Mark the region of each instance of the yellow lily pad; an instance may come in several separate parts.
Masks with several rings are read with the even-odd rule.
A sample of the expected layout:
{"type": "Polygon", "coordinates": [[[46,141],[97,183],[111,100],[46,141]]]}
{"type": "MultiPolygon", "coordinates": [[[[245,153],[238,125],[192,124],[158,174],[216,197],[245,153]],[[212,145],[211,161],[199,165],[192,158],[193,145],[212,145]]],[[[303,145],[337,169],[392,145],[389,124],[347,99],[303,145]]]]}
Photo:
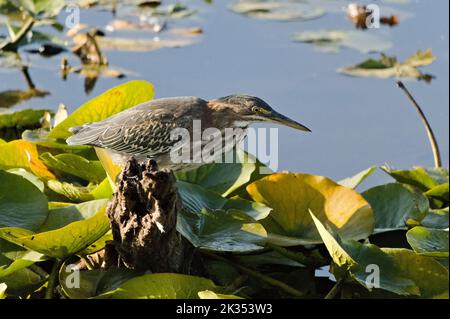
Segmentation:
{"type": "Polygon", "coordinates": [[[374,218],[372,209],[366,200],[358,193],[352,189],[340,185],[325,177],[299,173],[277,173],[261,179],[249,185],[247,191],[254,201],[262,203],[274,209],[269,216],[261,221],[268,233],[268,241],[278,245],[287,246],[320,243],[323,242],[308,211],[314,211],[318,219],[336,227],[340,236],[346,239],[362,239],[368,237],[374,230],[374,218]]]}

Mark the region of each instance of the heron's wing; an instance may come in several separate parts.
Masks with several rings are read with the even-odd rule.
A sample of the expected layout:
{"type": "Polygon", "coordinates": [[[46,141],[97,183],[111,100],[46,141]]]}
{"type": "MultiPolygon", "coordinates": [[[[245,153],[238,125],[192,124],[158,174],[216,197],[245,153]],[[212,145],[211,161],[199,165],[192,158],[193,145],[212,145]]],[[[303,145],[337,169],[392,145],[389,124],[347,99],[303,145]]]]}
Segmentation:
{"type": "Polygon", "coordinates": [[[177,140],[171,140],[171,131],[177,128],[181,127],[189,129],[192,124],[192,119],[189,115],[178,119],[173,114],[163,109],[150,110],[152,111],[138,109],[120,113],[116,116],[101,122],[87,124],[73,129],[75,134],[66,141],[70,145],[90,145],[108,149],[118,152],[133,155],[137,155],[144,154],[148,156],[155,156],[159,154],[169,152],[172,146],[176,144],[177,140]]]}

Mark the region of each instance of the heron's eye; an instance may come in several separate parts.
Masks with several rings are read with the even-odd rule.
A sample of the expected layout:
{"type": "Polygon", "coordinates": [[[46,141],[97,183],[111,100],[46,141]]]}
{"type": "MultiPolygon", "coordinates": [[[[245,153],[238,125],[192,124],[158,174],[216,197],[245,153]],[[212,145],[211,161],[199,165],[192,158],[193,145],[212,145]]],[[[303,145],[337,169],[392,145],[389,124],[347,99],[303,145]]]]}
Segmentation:
{"type": "Polygon", "coordinates": [[[252,106],[252,111],[255,113],[260,113],[261,112],[261,108],[254,106],[253,108],[252,106]]]}

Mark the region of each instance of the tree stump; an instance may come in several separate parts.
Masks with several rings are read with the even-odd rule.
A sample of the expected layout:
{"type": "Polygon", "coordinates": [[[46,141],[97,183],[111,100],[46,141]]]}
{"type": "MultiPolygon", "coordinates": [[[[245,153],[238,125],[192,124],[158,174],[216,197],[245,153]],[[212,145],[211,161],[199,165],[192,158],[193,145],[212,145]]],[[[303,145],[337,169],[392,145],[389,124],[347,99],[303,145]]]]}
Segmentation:
{"type": "Polygon", "coordinates": [[[155,161],[151,160],[144,164],[139,164],[135,159],[131,159],[119,176],[115,193],[105,212],[110,220],[113,237],[114,241],[108,243],[105,250],[105,267],[116,266],[123,266],[140,271],[189,273],[193,254],[193,246],[176,231],[177,212],[181,210],[182,204],[176,188],[176,179],[172,171],[158,169],[155,161]]]}

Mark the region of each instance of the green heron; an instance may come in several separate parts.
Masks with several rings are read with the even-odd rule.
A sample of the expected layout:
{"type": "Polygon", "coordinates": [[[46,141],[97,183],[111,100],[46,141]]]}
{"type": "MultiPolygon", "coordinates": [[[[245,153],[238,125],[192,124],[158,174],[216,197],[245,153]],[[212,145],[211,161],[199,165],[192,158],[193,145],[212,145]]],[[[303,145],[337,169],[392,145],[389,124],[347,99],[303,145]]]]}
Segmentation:
{"type": "MultiPolygon", "coordinates": [[[[235,129],[240,129],[241,133],[236,134],[233,138],[225,138],[223,147],[217,157],[232,149],[244,139],[249,125],[256,122],[267,122],[280,124],[304,131],[310,131],[307,127],[277,112],[261,99],[256,97],[245,95],[233,95],[208,101],[195,97],[179,97],[158,99],[135,106],[100,122],[90,123],[74,127],[69,130],[75,134],[66,140],[69,145],[89,145],[106,149],[114,162],[122,167],[131,156],[140,161],[154,159],[160,167],[165,167],[175,170],[187,169],[199,165],[190,163],[174,163],[171,155],[175,148],[179,149],[186,146],[186,142],[180,143],[180,138],[175,140],[171,134],[176,129],[185,129],[190,135],[194,134],[196,119],[203,128],[215,128],[222,133],[228,128],[235,129]]],[[[195,148],[193,140],[188,140],[190,147],[195,148]]]]}

